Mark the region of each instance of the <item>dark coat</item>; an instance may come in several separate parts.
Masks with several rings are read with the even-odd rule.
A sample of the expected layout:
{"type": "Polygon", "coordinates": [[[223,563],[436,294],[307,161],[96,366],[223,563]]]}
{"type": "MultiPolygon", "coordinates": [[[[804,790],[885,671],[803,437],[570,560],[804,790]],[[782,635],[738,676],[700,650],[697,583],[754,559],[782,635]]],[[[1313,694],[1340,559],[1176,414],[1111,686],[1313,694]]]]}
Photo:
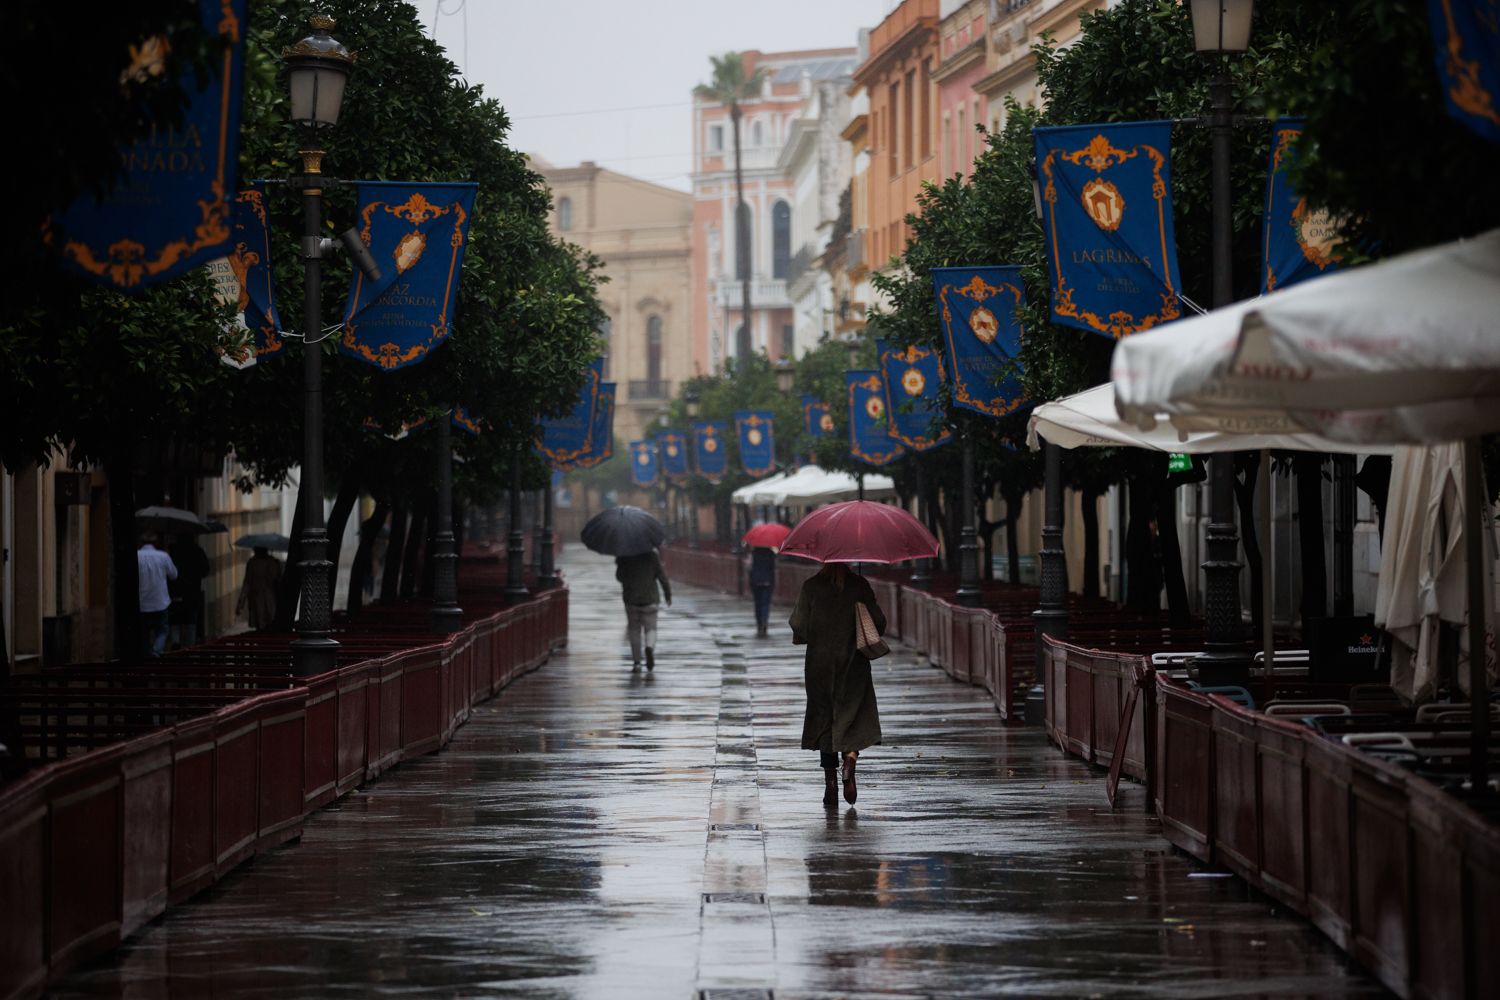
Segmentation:
{"type": "Polygon", "coordinates": [[[776,554],[768,547],[754,547],[751,551],[749,575],[749,582],[752,587],[764,586],[769,587],[775,585],[776,567],[776,554]]]}
{"type": "Polygon", "coordinates": [[[653,551],[641,555],[617,558],[616,578],[622,585],[622,596],[625,604],[639,606],[658,605],[658,583],[667,602],[671,601],[670,584],[657,552],[653,551]]]}
{"type": "Polygon", "coordinates": [[[857,651],[855,644],[855,604],[864,602],[878,630],[883,634],[887,623],[867,580],[850,571],[840,589],[827,569],[805,581],[790,621],[794,643],[807,645],[804,670],[807,704],[801,747],[810,750],[852,752],[880,743],[881,731],[869,660],[857,651]]]}

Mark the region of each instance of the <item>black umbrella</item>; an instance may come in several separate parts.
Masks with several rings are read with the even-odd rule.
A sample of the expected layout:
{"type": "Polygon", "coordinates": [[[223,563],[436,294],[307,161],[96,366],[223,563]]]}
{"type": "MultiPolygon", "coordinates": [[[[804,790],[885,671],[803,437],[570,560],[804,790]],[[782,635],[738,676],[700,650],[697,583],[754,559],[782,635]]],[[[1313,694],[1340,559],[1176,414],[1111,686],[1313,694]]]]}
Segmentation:
{"type": "Polygon", "coordinates": [[[275,533],[251,533],[239,537],[234,543],[236,547],[249,548],[265,548],[272,551],[285,552],[289,550],[290,539],[283,534],[275,533]]]}
{"type": "Polygon", "coordinates": [[[150,506],[135,511],[136,526],[141,530],[171,533],[203,534],[212,531],[197,514],[185,509],[163,506],[150,506]]]}
{"type": "Polygon", "coordinates": [[[634,556],[649,552],[664,543],[666,535],[664,527],[653,515],[637,507],[627,505],[609,508],[592,517],[582,529],[581,540],[589,549],[603,554],[617,556],[634,556]]]}

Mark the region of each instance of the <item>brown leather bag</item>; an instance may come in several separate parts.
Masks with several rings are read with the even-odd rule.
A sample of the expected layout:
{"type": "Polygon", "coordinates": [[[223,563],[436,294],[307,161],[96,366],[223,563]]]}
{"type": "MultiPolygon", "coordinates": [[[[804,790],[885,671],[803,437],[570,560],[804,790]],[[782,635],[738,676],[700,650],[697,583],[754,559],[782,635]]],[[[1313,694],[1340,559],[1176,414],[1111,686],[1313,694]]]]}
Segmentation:
{"type": "Polygon", "coordinates": [[[890,651],[888,645],[884,642],[875,626],[872,616],[864,603],[856,603],[856,616],[855,631],[856,647],[859,653],[872,660],[887,655],[890,651]]]}

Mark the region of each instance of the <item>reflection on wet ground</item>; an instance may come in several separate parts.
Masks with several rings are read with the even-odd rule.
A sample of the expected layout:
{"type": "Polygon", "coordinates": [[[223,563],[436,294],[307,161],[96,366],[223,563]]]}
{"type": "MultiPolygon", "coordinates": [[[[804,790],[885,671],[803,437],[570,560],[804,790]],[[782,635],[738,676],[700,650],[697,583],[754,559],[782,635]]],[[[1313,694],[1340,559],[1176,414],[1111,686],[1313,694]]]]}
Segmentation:
{"type": "Polygon", "coordinates": [[[778,627],[770,640],[755,640],[748,602],[686,588],[663,614],[656,673],[631,675],[612,564],[572,548],[565,558],[573,584],[570,650],[478,710],[446,752],[407,764],[311,819],[301,843],[267,855],[148,928],[109,960],[66,979],[57,997],[480,997],[687,998],[734,989],[742,997],[821,998],[985,997],[999,995],[1177,997],[1385,995],[1306,923],[1168,848],[1131,787],[1119,812],[1107,809],[1099,773],[1064,757],[1035,730],[1002,727],[987,703],[902,649],[874,665],[887,743],[862,757],[859,806],[824,811],[816,755],[796,749],[801,727],[801,652],[778,627]]]}

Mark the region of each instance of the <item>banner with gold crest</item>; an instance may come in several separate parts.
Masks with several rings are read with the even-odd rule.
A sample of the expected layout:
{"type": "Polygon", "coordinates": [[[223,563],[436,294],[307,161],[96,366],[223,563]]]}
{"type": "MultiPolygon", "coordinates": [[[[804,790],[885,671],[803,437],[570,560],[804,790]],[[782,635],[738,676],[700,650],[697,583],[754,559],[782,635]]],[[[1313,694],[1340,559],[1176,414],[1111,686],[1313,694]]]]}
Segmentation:
{"type": "Polygon", "coordinates": [[[613,423],[616,383],[604,382],[600,384],[594,409],[594,422],[589,449],[558,468],[564,471],[590,469],[613,457],[613,423]]]}
{"type": "Polygon", "coordinates": [[[820,438],[834,431],[834,423],[828,404],[821,401],[814,395],[804,394],[801,399],[805,433],[811,438],[820,438]]]}
{"type": "Polygon", "coordinates": [[[1326,209],[1312,209],[1305,198],[1299,197],[1290,179],[1296,153],[1296,144],[1303,130],[1302,119],[1282,118],[1272,123],[1272,136],[1263,219],[1263,257],[1261,293],[1265,294],[1337,269],[1340,235],[1338,223],[1326,209]]]}
{"type": "Polygon", "coordinates": [[[856,459],[874,466],[883,466],[900,457],[904,450],[902,444],[889,433],[888,410],[880,372],[873,370],[851,370],[845,372],[850,431],[850,455],[856,459]]]}
{"type": "Polygon", "coordinates": [[[275,300],[268,213],[264,184],[258,184],[237,193],[233,208],[233,237],[227,254],[206,264],[219,302],[233,306],[237,314],[233,328],[227,331],[219,350],[221,362],[236,369],[248,368],[261,360],[283,355],[285,346],[275,300]]]}
{"type": "Polygon", "coordinates": [[[656,436],[662,473],[670,482],[681,482],[689,476],[688,456],[685,435],[678,431],[666,431],[656,436]]]}
{"type": "Polygon", "coordinates": [[[1046,249],[1051,271],[1051,313],[1053,321],[1117,339],[1177,319],[1182,315],[1171,198],[1170,155],[1170,121],[1033,128],[1046,249]]]}
{"type": "Polygon", "coordinates": [[[379,281],[372,281],[357,267],[353,272],[339,349],[345,354],[388,371],[419,363],[450,335],[470,217],[477,186],[473,183],[419,183],[362,181],[358,183],[358,232],[382,271],[379,281]]]}
{"type": "Polygon", "coordinates": [[[655,444],[648,440],[630,442],[632,482],[638,487],[645,488],[653,486],[658,482],[659,474],[655,444]]]}
{"type": "Polygon", "coordinates": [[[1500,143],[1500,0],[1428,0],[1430,26],[1434,41],[1434,52],[1440,85],[1449,115],[1489,141],[1500,143]]]}
{"type": "Polygon", "coordinates": [[[1019,266],[989,267],[944,267],[931,269],[952,384],[952,403],[996,418],[1008,415],[1026,402],[1020,376],[1023,370],[1018,359],[1024,333],[1015,312],[1025,299],[1019,266]]]}
{"type": "Polygon", "coordinates": [[[724,422],[700,421],[693,424],[696,463],[698,474],[712,483],[720,482],[727,471],[727,430],[724,422]]]}
{"type": "Polygon", "coordinates": [[[943,411],[937,389],[944,378],[944,370],[940,356],[936,351],[915,345],[903,349],[891,347],[886,341],[877,339],[876,344],[888,417],[888,434],[912,451],[927,451],[952,441],[952,432],[942,424],[943,411]]]}
{"type": "MultiPolygon", "coordinates": [[[[198,0],[197,6],[204,32],[222,37],[228,44],[201,81],[191,66],[184,68],[181,85],[189,100],[180,124],[148,123],[135,141],[119,150],[121,174],[114,188],[100,199],[86,194],[52,219],[45,236],[69,268],[98,283],[129,293],[179,275],[227,253],[232,239],[233,197],[236,192],[247,0],[198,0]]],[[[172,40],[164,35],[150,38],[122,53],[121,83],[163,75],[172,40]]]]}
{"type": "Polygon", "coordinates": [[[596,412],[602,384],[603,358],[597,358],[588,368],[576,402],[565,416],[543,420],[535,441],[535,449],[553,469],[567,468],[581,457],[592,452],[595,448],[596,412]]]}
{"type": "Polygon", "coordinates": [[[773,418],[771,411],[737,411],[734,415],[743,470],[753,478],[760,478],[771,472],[775,465],[773,418]]]}

